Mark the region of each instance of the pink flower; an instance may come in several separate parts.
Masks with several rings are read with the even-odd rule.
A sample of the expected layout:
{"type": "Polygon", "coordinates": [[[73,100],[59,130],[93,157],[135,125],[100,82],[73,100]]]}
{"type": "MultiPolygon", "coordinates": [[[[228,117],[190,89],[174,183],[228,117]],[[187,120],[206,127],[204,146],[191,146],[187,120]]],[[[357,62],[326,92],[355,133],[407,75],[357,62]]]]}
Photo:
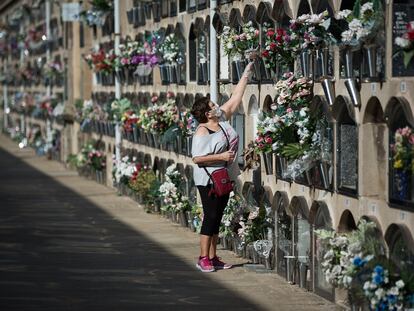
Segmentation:
{"type": "Polygon", "coordinates": [[[259,143],[263,141],[263,137],[262,136],[258,136],[256,139],[256,143],[257,142],[259,143]]]}
{"type": "Polygon", "coordinates": [[[413,145],[414,145],[414,134],[411,134],[409,137],[409,143],[413,145]]]}
{"type": "Polygon", "coordinates": [[[259,30],[256,29],[255,31],[255,35],[256,37],[259,36],[259,30]]]}
{"type": "Polygon", "coordinates": [[[292,108],[288,107],[290,108],[287,108],[286,112],[287,110],[287,113],[291,113],[293,111],[292,108]]]}
{"type": "Polygon", "coordinates": [[[268,144],[271,144],[272,142],[272,138],[270,136],[266,136],[265,138],[265,142],[268,144]]]}

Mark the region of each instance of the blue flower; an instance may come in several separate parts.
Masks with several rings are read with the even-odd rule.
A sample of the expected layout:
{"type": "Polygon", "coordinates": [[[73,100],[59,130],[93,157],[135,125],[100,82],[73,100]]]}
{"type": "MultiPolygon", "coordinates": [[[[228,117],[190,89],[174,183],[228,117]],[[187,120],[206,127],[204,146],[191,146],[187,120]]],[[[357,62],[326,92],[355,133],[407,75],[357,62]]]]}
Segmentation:
{"type": "Polygon", "coordinates": [[[353,264],[358,267],[361,267],[362,265],[363,260],[358,256],[356,256],[353,260],[353,264]]]}
{"type": "Polygon", "coordinates": [[[374,272],[376,272],[378,274],[382,274],[384,271],[383,267],[379,265],[378,265],[374,268],[374,272]]]}
{"type": "Polygon", "coordinates": [[[384,280],[384,279],[381,275],[377,274],[376,274],[373,279],[374,283],[377,285],[381,284],[384,280]]]}
{"type": "Polygon", "coordinates": [[[394,304],[397,302],[397,297],[394,295],[388,295],[388,298],[387,296],[389,303],[394,304]]]}

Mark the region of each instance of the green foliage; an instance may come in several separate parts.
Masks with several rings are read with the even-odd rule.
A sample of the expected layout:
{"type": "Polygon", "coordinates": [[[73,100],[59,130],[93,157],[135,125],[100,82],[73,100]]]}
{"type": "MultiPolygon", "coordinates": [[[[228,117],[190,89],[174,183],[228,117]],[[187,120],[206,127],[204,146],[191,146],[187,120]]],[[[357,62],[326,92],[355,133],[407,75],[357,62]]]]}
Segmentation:
{"type": "Polygon", "coordinates": [[[353,8],[353,13],[354,17],[359,18],[360,18],[361,1],[362,0],[356,0],[353,8]]]}
{"type": "Polygon", "coordinates": [[[282,152],[283,156],[287,158],[288,159],[297,159],[301,157],[305,152],[308,148],[308,145],[301,145],[298,143],[292,143],[288,144],[284,147],[282,152]]]}
{"type": "Polygon", "coordinates": [[[66,162],[70,168],[76,168],[78,164],[78,156],[75,154],[69,154],[67,158],[66,162]]]}

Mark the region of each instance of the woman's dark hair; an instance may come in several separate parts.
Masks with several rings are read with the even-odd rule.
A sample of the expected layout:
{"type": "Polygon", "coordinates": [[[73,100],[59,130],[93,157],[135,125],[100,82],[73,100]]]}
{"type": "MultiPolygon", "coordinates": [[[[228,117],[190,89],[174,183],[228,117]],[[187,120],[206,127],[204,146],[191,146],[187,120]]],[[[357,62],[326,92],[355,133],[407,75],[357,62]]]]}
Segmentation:
{"type": "Polygon", "coordinates": [[[206,123],[208,120],[206,116],[206,112],[210,112],[211,108],[209,104],[210,102],[210,98],[208,97],[201,97],[196,100],[193,105],[191,111],[191,113],[194,117],[199,123],[206,123]]]}

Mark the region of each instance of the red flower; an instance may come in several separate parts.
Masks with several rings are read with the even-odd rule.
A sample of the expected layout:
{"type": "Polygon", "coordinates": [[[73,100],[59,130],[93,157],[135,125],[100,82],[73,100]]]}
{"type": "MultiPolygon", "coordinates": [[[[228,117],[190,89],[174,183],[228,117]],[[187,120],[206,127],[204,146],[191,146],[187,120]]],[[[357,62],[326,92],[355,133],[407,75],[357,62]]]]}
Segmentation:
{"type": "Polygon", "coordinates": [[[275,42],[271,42],[269,46],[271,50],[275,50],[277,48],[277,44],[275,42]]]}
{"type": "Polygon", "coordinates": [[[262,52],[262,56],[266,58],[269,58],[269,51],[265,50],[262,52]]]}
{"type": "Polygon", "coordinates": [[[273,29],[269,29],[266,34],[268,37],[272,37],[275,33],[273,29]]]}

